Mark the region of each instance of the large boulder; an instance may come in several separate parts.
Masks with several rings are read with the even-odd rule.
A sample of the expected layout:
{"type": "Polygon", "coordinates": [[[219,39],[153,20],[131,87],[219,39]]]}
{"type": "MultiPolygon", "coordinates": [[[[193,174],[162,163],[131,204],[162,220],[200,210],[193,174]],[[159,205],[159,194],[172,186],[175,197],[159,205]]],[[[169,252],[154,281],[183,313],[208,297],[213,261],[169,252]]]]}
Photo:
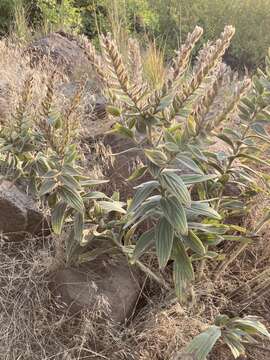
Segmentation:
{"type": "Polygon", "coordinates": [[[61,300],[61,302],[67,305],[70,312],[74,314],[83,310],[100,311],[103,313],[101,320],[112,320],[116,323],[123,323],[129,319],[132,315],[140,294],[140,289],[137,272],[129,267],[125,258],[119,257],[113,259],[108,256],[102,256],[84,265],[77,267],[66,268],[58,271],[53,276],[51,284],[53,294],[61,300]],[[105,303],[109,312],[103,311],[102,306],[105,303]]]}
{"type": "Polygon", "coordinates": [[[72,76],[75,74],[82,75],[89,72],[92,68],[91,64],[84,51],[78,44],[78,43],[74,37],[63,32],[57,33],[52,33],[44,37],[33,42],[27,49],[27,53],[30,53],[31,62],[33,66],[47,59],[53,63],[57,67],[62,69],[68,76],[72,76]]]}
{"type": "Polygon", "coordinates": [[[33,235],[38,234],[43,230],[44,218],[41,212],[39,212],[33,200],[12,183],[4,180],[0,185],[0,232],[6,237],[11,240],[19,240],[23,238],[28,234],[32,234],[33,235]]]}

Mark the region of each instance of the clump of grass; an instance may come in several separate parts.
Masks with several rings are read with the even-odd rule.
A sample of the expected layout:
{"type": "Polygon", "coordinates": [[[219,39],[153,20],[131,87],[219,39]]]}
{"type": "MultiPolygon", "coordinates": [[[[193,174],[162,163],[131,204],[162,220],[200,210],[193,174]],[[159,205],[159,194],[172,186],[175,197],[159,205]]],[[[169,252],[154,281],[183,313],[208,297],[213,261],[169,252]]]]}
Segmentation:
{"type": "Polygon", "coordinates": [[[98,344],[104,335],[107,340],[114,341],[110,334],[110,325],[106,323],[100,324],[99,317],[108,312],[106,301],[99,297],[95,306],[95,310],[90,313],[85,312],[80,318],[72,316],[68,313],[68,308],[63,304],[52,298],[49,287],[50,277],[50,267],[53,263],[54,249],[52,239],[44,243],[41,238],[33,238],[19,243],[1,243],[0,251],[1,269],[1,278],[0,299],[1,303],[0,324],[1,335],[0,342],[0,353],[1,359],[11,360],[20,358],[23,353],[23,358],[34,360],[42,359],[47,360],[52,359],[77,359],[85,357],[107,359],[97,348],[94,343],[98,344]]]}
{"type": "Polygon", "coordinates": [[[164,50],[158,47],[155,41],[149,41],[148,46],[145,52],[143,60],[143,67],[144,73],[148,81],[150,86],[154,89],[160,89],[164,83],[166,75],[166,69],[164,57],[164,50]]]}
{"type": "Polygon", "coordinates": [[[22,0],[16,0],[14,4],[14,23],[13,27],[11,31],[13,37],[21,42],[27,42],[31,39],[32,35],[28,23],[27,15],[26,14],[27,12],[25,8],[22,0]]]}

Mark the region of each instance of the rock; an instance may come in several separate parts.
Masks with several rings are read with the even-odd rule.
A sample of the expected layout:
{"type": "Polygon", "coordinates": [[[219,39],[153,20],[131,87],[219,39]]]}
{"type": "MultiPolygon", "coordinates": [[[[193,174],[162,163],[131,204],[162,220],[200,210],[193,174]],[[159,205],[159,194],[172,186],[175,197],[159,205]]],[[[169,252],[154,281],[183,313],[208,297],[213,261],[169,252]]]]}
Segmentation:
{"type": "Polygon", "coordinates": [[[20,240],[24,238],[26,234],[33,234],[31,235],[39,234],[42,230],[44,219],[42,214],[37,209],[33,200],[20,190],[15,185],[8,181],[3,181],[0,185],[0,231],[11,240],[20,240]]]}
{"type": "Polygon", "coordinates": [[[108,257],[106,259],[104,256],[91,261],[90,263],[77,267],[72,267],[60,270],[54,274],[51,285],[53,294],[61,299],[68,307],[72,314],[77,313],[83,310],[91,310],[95,309],[100,310],[97,305],[102,303],[101,299],[104,299],[110,310],[108,314],[104,311],[103,319],[108,318],[117,323],[123,323],[130,318],[135,308],[140,292],[140,288],[137,275],[128,265],[125,258],[112,259],[108,257]]]}
{"type": "Polygon", "coordinates": [[[28,47],[26,51],[30,56],[31,60],[31,64],[34,66],[39,63],[44,59],[48,59],[56,66],[62,69],[68,76],[72,76],[75,74],[83,75],[84,73],[88,73],[92,68],[91,64],[83,50],[78,44],[75,38],[70,35],[61,32],[57,33],[52,33],[43,38],[39,39],[35,41],[28,47]]]}

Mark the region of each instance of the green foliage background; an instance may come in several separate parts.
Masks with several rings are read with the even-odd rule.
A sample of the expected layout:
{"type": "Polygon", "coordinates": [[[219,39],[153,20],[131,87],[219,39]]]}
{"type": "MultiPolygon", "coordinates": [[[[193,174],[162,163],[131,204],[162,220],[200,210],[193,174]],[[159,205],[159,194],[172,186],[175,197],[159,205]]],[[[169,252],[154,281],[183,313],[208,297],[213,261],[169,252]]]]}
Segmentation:
{"type": "MultiPolygon", "coordinates": [[[[236,35],[227,56],[228,61],[235,67],[257,67],[263,60],[270,43],[270,0],[184,0],[45,0],[23,0],[27,10],[29,25],[36,27],[45,19],[50,23],[54,24],[56,29],[60,27],[75,29],[84,33],[91,38],[97,37],[99,31],[110,31],[116,23],[128,32],[141,36],[145,33],[149,36],[157,38],[160,45],[166,48],[166,57],[171,57],[175,48],[196,25],[202,26],[205,32],[202,42],[218,37],[225,25],[230,24],[236,27],[236,35]]],[[[11,28],[13,20],[13,8],[19,0],[0,0],[0,35],[4,35],[11,28]]]]}

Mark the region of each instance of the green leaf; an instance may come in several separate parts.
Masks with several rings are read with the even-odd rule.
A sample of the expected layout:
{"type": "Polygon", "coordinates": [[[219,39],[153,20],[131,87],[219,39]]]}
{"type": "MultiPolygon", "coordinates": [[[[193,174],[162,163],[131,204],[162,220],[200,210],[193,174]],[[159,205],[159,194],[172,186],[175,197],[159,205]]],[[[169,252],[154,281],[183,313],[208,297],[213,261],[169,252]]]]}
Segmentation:
{"type": "Polygon", "coordinates": [[[206,250],[202,242],[198,236],[191,230],[188,232],[188,236],[184,236],[183,239],[184,242],[186,246],[187,246],[191,249],[196,253],[202,256],[205,255],[206,251],[206,250]]]}
{"type": "Polygon", "coordinates": [[[71,189],[75,189],[80,191],[81,189],[80,183],[72,176],[67,174],[64,174],[59,176],[59,180],[61,181],[63,185],[65,185],[71,189]]]}
{"type": "Polygon", "coordinates": [[[40,197],[51,192],[56,188],[57,184],[57,183],[56,179],[55,179],[47,178],[49,179],[44,180],[41,186],[39,191],[39,195],[40,197]]]}
{"type": "Polygon", "coordinates": [[[180,202],[189,207],[191,203],[191,199],[190,194],[185,184],[181,178],[181,177],[174,173],[169,171],[163,171],[160,175],[160,182],[162,187],[178,198],[180,202]]]}
{"type": "Polygon", "coordinates": [[[55,234],[61,234],[62,228],[64,223],[66,208],[67,208],[67,204],[61,201],[55,206],[55,207],[52,212],[51,217],[52,228],[55,234]]]}
{"type": "Polygon", "coordinates": [[[256,90],[259,94],[263,94],[264,90],[264,87],[260,81],[260,80],[257,76],[253,76],[252,80],[256,90]]]}
{"type": "Polygon", "coordinates": [[[242,97],[241,102],[245,104],[251,111],[255,111],[256,108],[254,103],[247,97],[243,98],[242,97]]]}
{"type": "Polygon", "coordinates": [[[211,326],[205,331],[195,337],[188,345],[183,352],[192,354],[196,360],[206,360],[208,354],[210,353],[217,341],[221,336],[221,330],[218,326],[212,325],[214,326],[211,326]]]}
{"type": "Polygon", "coordinates": [[[75,239],[74,230],[75,229],[73,229],[68,237],[67,236],[65,240],[66,250],[66,260],[67,264],[69,264],[77,261],[77,257],[80,249],[81,247],[79,242],[75,239]]]}
{"type": "Polygon", "coordinates": [[[229,316],[221,314],[221,315],[216,316],[215,321],[215,325],[218,326],[223,326],[227,324],[230,320],[229,316]]]}
{"type": "Polygon", "coordinates": [[[84,206],[83,201],[80,194],[75,190],[71,190],[71,189],[65,186],[61,186],[63,187],[59,188],[59,193],[62,199],[70,206],[74,209],[78,211],[79,213],[84,214],[84,206]]]}
{"type": "Polygon", "coordinates": [[[223,341],[227,344],[231,351],[235,359],[239,358],[241,355],[245,355],[245,349],[243,345],[241,343],[238,338],[237,338],[232,334],[228,333],[223,335],[223,341]]]}
{"type": "Polygon", "coordinates": [[[80,171],[73,166],[69,164],[64,164],[63,169],[63,174],[67,174],[71,176],[79,176],[81,175],[80,171]]]}
{"type": "Polygon", "coordinates": [[[165,142],[164,147],[165,145],[166,150],[168,150],[170,152],[178,152],[179,150],[179,149],[178,145],[173,142],[165,142]]]}
{"type": "Polygon", "coordinates": [[[159,183],[156,181],[150,181],[142,184],[137,187],[134,188],[137,189],[132,202],[129,208],[128,209],[128,213],[133,212],[137,207],[141,205],[152,192],[159,187],[159,183]]]}
{"type": "Polygon", "coordinates": [[[165,110],[168,106],[170,106],[174,98],[174,94],[170,94],[162,98],[159,105],[156,110],[158,112],[165,110]]]}
{"type": "Polygon", "coordinates": [[[228,128],[224,128],[223,131],[224,132],[233,137],[239,140],[241,137],[241,133],[236,130],[228,128]]]}
{"type": "Polygon", "coordinates": [[[270,334],[264,325],[259,321],[257,317],[253,316],[247,316],[242,319],[236,319],[231,322],[231,326],[237,327],[238,328],[248,333],[249,334],[261,334],[267,337],[268,338],[270,338],[270,334]]]}
{"type": "Polygon", "coordinates": [[[172,246],[173,246],[174,232],[173,226],[170,224],[166,218],[161,218],[156,228],[156,249],[160,268],[162,269],[166,266],[171,254],[172,246]]]}
{"type": "Polygon", "coordinates": [[[146,172],[148,168],[147,166],[143,166],[138,168],[129,176],[130,177],[126,180],[130,181],[137,180],[141,178],[146,172]]]}
{"type": "Polygon", "coordinates": [[[191,260],[188,256],[184,246],[180,239],[175,237],[173,245],[173,252],[172,252],[174,260],[173,269],[173,275],[175,287],[176,294],[179,299],[182,299],[187,286],[194,278],[194,273],[191,260]]]}
{"type": "Polygon", "coordinates": [[[78,213],[75,215],[74,224],[74,236],[75,240],[79,242],[80,243],[83,239],[84,221],[84,215],[80,213],[78,213]]]}
{"type": "Polygon", "coordinates": [[[108,180],[89,179],[87,180],[81,180],[80,182],[81,186],[93,186],[107,183],[110,181],[108,180]]]}
{"type": "Polygon", "coordinates": [[[70,146],[70,147],[65,155],[64,160],[64,162],[65,166],[69,164],[72,168],[72,165],[71,165],[74,161],[78,155],[78,153],[76,147],[77,146],[70,146]]]}
{"type": "Polygon", "coordinates": [[[199,174],[204,175],[203,171],[201,169],[190,157],[182,155],[177,155],[176,159],[176,163],[177,162],[183,165],[194,172],[199,174]]]}
{"type": "Polygon", "coordinates": [[[216,234],[203,232],[200,232],[198,235],[201,240],[203,243],[203,244],[211,246],[217,245],[223,241],[224,239],[223,237],[224,235],[221,236],[216,234]]]}
{"type": "Polygon", "coordinates": [[[58,171],[54,169],[52,170],[50,170],[44,174],[43,178],[54,178],[59,175],[59,171],[58,171]]]}
{"type": "Polygon", "coordinates": [[[48,171],[50,167],[48,163],[46,158],[40,154],[38,154],[36,160],[36,164],[37,170],[39,174],[39,175],[43,176],[48,171]]]}
{"type": "Polygon", "coordinates": [[[189,135],[194,136],[196,135],[196,122],[193,116],[191,115],[189,115],[186,122],[186,125],[188,132],[189,135]]]}
{"type": "Polygon", "coordinates": [[[191,215],[200,216],[204,216],[215,219],[220,220],[221,218],[221,216],[212,208],[206,203],[202,202],[193,201],[188,209],[185,209],[186,213],[188,217],[191,215]]]}
{"type": "Polygon", "coordinates": [[[140,237],[136,244],[133,254],[132,253],[131,263],[134,264],[145,251],[153,244],[155,237],[155,229],[153,228],[143,233],[140,237]]]}
{"type": "Polygon", "coordinates": [[[163,211],[164,215],[169,222],[170,222],[173,227],[183,235],[187,235],[188,233],[188,228],[186,216],[184,209],[182,205],[179,200],[175,197],[170,197],[172,198],[163,198],[160,200],[160,204],[163,211]]]}
{"type": "Polygon", "coordinates": [[[181,175],[181,178],[185,185],[189,185],[197,183],[199,183],[215,179],[217,178],[217,175],[207,175],[191,174],[187,174],[185,175],[181,175]]]}
{"type": "Polygon", "coordinates": [[[164,138],[165,142],[170,143],[175,143],[175,140],[173,136],[169,130],[170,129],[165,129],[164,132],[164,138]]]}
{"type": "Polygon", "coordinates": [[[106,107],[106,111],[111,115],[117,117],[121,116],[121,110],[118,108],[113,106],[107,105],[106,107]]]}
{"type": "Polygon", "coordinates": [[[128,210],[128,215],[129,219],[128,220],[124,226],[124,229],[135,223],[140,218],[139,222],[140,222],[148,217],[152,215],[157,215],[159,211],[161,214],[160,203],[161,196],[160,195],[156,195],[148,198],[148,199],[135,209],[131,217],[129,212],[128,210]]]}
{"type": "Polygon", "coordinates": [[[107,198],[108,200],[107,194],[106,196],[103,192],[95,191],[91,191],[93,192],[89,192],[84,195],[83,194],[83,198],[84,200],[97,199],[103,199],[107,198]]]}
{"type": "Polygon", "coordinates": [[[144,152],[147,158],[153,163],[158,166],[164,166],[168,161],[168,159],[166,155],[161,151],[160,150],[146,149],[144,152]]]}
{"type": "Polygon", "coordinates": [[[98,203],[101,208],[107,212],[109,212],[114,211],[119,213],[126,214],[126,210],[124,209],[123,208],[123,203],[115,201],[114,202],[104,201],[99,201],[98,203]]]}
{"type": "Polygon", "coordinates": [[[217,137],[226,143],[234,150],[234,143],[232,141],[227,135],[223,134],[218,134],[217,137]]]}
{"type": "Polygon", "coordinates": [[[265,165],[269,167],[270,165],[270,163],[266,161],[255,156],[243,153],[241,153],[236,156],[236,157],[240,157],[248,159],[253,161],[257,163],[265,165]]]}
{"type": "Polygon", "coordinates": [[[262,135],[262,136],[267,138],[265,140],[270,140],[266,137],[268,136],[268,134],[264,128],[260,123],[256,122],[252,124],[251,127],[258,135],[262,135]]]}
{"type": "Polygon", "coordinates": [[[196,146],[188,144],[187,146],[195,157],[203,161],[207,161],[207,158],[200,149],[196,146]]]}
{"type": "Polygon", "coordinates": [[[227,235],[223,235],[223,239],[229,241],[235,241],[245,243],[252,243],[252,238],[250,237],[246,237],[238,235],[239,236],[227,235]]]}
{"type": "Polygon", "coordinates": [[[119,124],[115,124],[114,128],[107,133],[115,133],[123,137],[132,139],[134,138],[134,134],[132,130],[127,127],[124,126],[118,123],[119,124]]]}
{"type": "Polygon", "coordinates": [[[188,224],[189,228],[196,230],[199,230],[208,233],[223,235],[230,227],[228,225],[220,224],[205,224],[201,223],[189,222],[188,224]]]}

